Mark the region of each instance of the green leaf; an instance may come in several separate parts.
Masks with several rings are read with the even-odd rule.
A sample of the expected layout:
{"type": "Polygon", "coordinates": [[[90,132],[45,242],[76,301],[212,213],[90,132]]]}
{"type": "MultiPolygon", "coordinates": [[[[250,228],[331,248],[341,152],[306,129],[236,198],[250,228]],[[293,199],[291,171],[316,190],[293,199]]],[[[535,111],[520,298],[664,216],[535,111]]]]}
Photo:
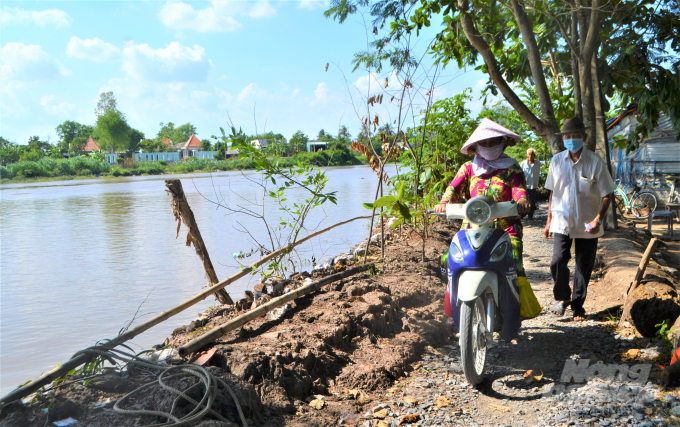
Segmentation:
{"type": "Polygon", "coordinates": [[[367,209],[373,210],[374,208],[374,207],[373,203],[363,203],[363,206],[367,209]]]}
{"type": "Polygon", "coordinates": [[[403,204],[404,203],[396,202],[398,203],[399,211],[402,217],[406,220],[410,220],[412,215],[411,214],[409,209],[407,205],[403,204]]]}
{"type": "Polygon", "coordinates": [[[387,206],[397,201],[397,197],[390,195],[386,196],[384,196],[378,199],[373,203],[373,207],[378,208],[387,206]]]}

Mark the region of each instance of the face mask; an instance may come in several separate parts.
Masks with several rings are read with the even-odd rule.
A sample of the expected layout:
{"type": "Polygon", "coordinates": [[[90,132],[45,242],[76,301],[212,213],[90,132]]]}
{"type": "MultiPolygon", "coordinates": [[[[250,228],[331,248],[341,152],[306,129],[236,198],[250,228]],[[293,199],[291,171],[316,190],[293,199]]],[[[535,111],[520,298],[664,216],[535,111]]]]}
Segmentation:
{"type": "Polygon", "coordinates": [[[478,145],[476,148],[476,153],[489,162],[497,159],[503,154],[504,145],[502,143],[494,147],[488,148],[482,147],[478,145]]]}
{"type": "Polygon", "coordinates": [[[581,139],[567,139],[563,141],[565,148],[572,152],[573,153],[578,152],[583,146],[583,140],[581,139]]]}

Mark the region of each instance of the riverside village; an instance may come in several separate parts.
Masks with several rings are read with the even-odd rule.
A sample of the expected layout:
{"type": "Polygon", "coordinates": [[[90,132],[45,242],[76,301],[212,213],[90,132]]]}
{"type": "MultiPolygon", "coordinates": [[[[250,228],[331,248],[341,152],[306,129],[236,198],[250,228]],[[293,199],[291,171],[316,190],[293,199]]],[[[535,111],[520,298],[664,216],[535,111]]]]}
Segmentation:
{"type": "Polygon", "coordinates": [[[314,426],[609,427],[680,427],[680,0],[218,0],[130,2],[6,0],[0,6],[0,356],[0,427],[310,427],[314,426]]]}

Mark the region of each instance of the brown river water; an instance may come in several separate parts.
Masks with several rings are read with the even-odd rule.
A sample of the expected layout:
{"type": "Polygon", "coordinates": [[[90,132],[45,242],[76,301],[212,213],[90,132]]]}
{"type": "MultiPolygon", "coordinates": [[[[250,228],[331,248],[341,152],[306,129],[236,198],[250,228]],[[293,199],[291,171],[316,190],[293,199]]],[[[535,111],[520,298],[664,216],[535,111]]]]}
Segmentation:
{"type": "MultiPolygon", "coordinates": [[[[219,278],[223,279],[240,269],[232,254],[255,247],[248,235],[235,229],[241,224],[257,238],[264,240],[266,232],[260,221],[241,214],[233,214],[211,202],[219,199],[224,205],[257,208],[252,201],[262,198],[262,190],[246,178],[259,179],[259,174],[250,171],[207,174],[174,175],[0,185],[0,393],[4,395],[21,384],[53,368],[55,364],[68,360],[72,354],[103,339],[112,338],[138,314],[134,325],[174,306],[200,292],[207,282],[200,261],[193,248],[185,247],[186,228],[176,240],[176,226],[163,180],[170,178],[180,178],[219,278]]],[[[310,232],[346,219],[369,214],[361,203],[373,200],[377,183],[375,175],[367,166],[329,168],[327,191],[337,191],[338,206],[328,202],[314,211],[307,222],[310,232]]],[[[299,249],[304,270],[309,270],[312,257],[320,262],[349,249],[367,236],[369,220],[358,220],[325,233],[299,249]]],[[[140,351],[163,341],[176,327],[187,324],[216,301],[211,297],[133,339],[131,346],[140,351]]],[[[226,288],[235,300],[257,283],[259,277],[248,276],[226,288]]],[[[282,213],[274,203],[267,203],[265,215],[275,223],[282,213]]],[[[291,192],[287,197],[291,201],[304,196],[302,192],[291,192]]],[[[249,264],[261,257],[257,254],[241,262],[249,264]]],[[[394,165],[387,173],[394,174],[394,165]]]]}

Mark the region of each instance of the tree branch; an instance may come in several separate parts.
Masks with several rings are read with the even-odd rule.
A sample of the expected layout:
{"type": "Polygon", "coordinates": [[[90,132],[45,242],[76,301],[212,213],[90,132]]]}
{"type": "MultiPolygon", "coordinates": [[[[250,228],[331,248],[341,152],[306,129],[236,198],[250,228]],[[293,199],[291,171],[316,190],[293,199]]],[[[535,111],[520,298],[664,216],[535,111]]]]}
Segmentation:
{"type": "Polygon", "coordinates": [[[521,32],[524,43],[527,49],[528,57],[536,91],[538,95],[541,108],[541,114],[544,122],[557,125],[550,95],[543,71],[540,54],[534,34],[533,30],[533,26],[522,4],[520,4],[520,0],[511,0],[513,11],[521,32]]]}
{"type": "Polygon", "coordinates": [[[585,42],[581,51],[582,59],[586,64],[590,64],[593,52],[597,49],[601,14],[600,8],[601,4],[601,0],[593,0],[590,17],[590,21],[587,36],[585,42]]]}
{"type": "Polygon", "coordinates": [[[546,134],[545,124],[534,114],[510,87],[504,78],[500,70],[494,55],[489,46],[477,29],[469,12],[469,4],[467,0],[458,0],[457,7],[461,15],[461,25],[466,36],[471,44],[482,56],[485,62],[490,77],[508,102],[529,125],[533,130],[542,135],[546,134]]]}

